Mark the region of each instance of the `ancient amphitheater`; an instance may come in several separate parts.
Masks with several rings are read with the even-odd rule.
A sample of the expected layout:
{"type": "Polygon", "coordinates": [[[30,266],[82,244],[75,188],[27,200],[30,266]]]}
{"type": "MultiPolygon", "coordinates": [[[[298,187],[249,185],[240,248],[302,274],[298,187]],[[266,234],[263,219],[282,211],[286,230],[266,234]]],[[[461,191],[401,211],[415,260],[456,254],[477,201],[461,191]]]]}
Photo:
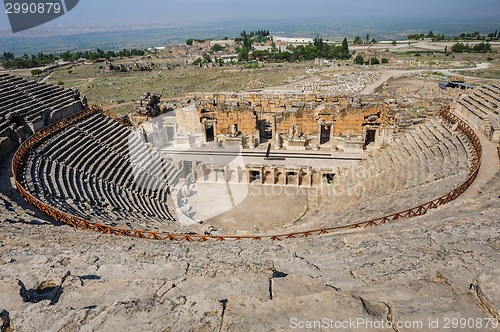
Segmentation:
{"type": "Polygon", "coordinates": [[[2,157],[0,237],[0,289],[1,331],[153,330],[158,331],[291,330],[295,329],[412,331],[423,330],[498,330],[500,289],[499,183],[500,85],[491,83],[460,94],[452,104],[436,106],[415,117],[399,111],[397,103],[380,96],[341,96],[311,93],[190,94],[176,104],[162,104],[157,96],[144,96],[135,115],[121,117],[86,103],[77,91],[34,82],[9,74],[0,74],[0,152],[2,157]]]}

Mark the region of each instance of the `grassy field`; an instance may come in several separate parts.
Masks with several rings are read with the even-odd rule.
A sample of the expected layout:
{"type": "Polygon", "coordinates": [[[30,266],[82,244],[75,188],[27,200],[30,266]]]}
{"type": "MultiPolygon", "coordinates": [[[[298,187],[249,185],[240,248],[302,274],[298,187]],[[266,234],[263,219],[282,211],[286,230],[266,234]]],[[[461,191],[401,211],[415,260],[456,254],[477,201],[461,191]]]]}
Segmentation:
{"type": "Polygon", "coordinates": [[[174,67],[173,69],[147,72],[117,72],[105,71],[99,68],[103,64],[81,65],[70,68],[59,68],[53,71],[45,81],[55,84],[63,82],[65,87],[76,88],[87,97],[89,104],[94,104],[109,108],[121,113],[134,109],[134,102],[146,92],[161,93],[164,99],[183,97],[186,93],[195,92],[229,92],[245,90],[255,88],[255,81],[258,85],[273,86],[285,84],[288,78],[305,74],[304,73],[312,64],[303,63],[299,64],[271,64],[250,69],[246,69],[242,66],[237,66],[206,68],[198,68],[191,66],[174,67]]]}
{"type": "Polygon", "coordinates": [[[500,57],[497,53],[493,53],[484,56],[484,61],[490,63],[490,68],[482,70],[470,71],[459,71],[460,74],[469,76],[473,77],[489,79],[500,79],[500,57]]]}
{"type": "MultiPolygon", "coordinates": [[[[117,72],[105,69],[105,63],[67,65],[53,70],[37,79],[54,84],[60,84],[68,88],[76,88],[87,97],[88,103],[98,105],[122,114],[134,110],[136,100],[146,92],[162,94],[162,99],[179,98],[190,92],[234,92],[266,87],[283,87],[294,85],[290,83],[305,81],[316,78],[325,79],[328,75],[341,72],[354,74],[361,71],[380,71],[388,69],[411,70],[428,70],[423,79],[439,80],[445,77],[433,70],[442,69],[457,69],[474,66],[477,62],[489,62],[492,66],[487,70],[469,71],[454,71],[458,74],[476,78],[480,81],[486,82],[490,79],[500,79],[500,65],[499,48],[492,53],[484,54],[450,53],[447,57],[443,52],[404,52],[394,53],[399,63],[386,65],[364,67],[354,66],[348,62],[338,61],[332,67],[316,65],[312,62],[248,65],[237,64],[223,67],[203,68],[183,64],[184,58],[171,57],[167,54],[160,56],[155,55],[142,58],[114,59],[113,64],[141,62],[156,63],[156,68],[164,68],[151,71],[139,71],[117,72]]],[[[14,73],[32,77],[30,70],[21,70],[14,73]]]]}

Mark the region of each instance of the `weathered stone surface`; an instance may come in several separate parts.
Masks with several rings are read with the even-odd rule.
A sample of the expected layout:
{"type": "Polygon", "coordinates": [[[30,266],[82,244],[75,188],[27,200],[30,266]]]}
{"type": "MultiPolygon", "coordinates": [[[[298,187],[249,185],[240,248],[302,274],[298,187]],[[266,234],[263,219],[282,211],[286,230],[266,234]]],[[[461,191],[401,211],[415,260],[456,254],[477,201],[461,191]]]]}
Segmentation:
{"type": "Polygon", "coordinates": [[[471,289],[477,297],[481,305],[485,307],[491,315],[500,321],[500,287],[497,285],[500,285],[500,269],[495,269],[495,270],[482,273],[475,281],[471,286],[471,289]]]}
{"type": "MultiPolygon", "coordinates": [[[[386,225],[368,232],[282,242],[166,243],[101,235],[48,224],[15,226],[8,223],[0,224],[2,232],[0,251],[2,257],[7,254],[16,260],[1,269],[0,306],[9,310],[12,327],[17,331],[49,330],[58,331],[100,330],[105,331],[117,330],[134,331],[139,326],[147,330],[253,330],[257,331],[286,330],[298,324],[313,324],[324,319],[345,320],[360,318],[369,321],[423,321],[453,317],[489,318],[491,313],[469,292],[469,285],[475,278],[483,293],[494,303],[498,289],[494,270],[487,272],[498,260],[499,235],[493,220],[496,211],[470,205],[461,209],[457,216],[450,217],[450,208],[445,207],[413,221],[386,225]],[[64,289],[57,304],[22,302],[16,278],[23,280],[27,287],[38,285],[44,280],[59,280],[68,268],[71,272],[63,284],[64,289]]],[[[491,204],[491,189],[482,193],[489,198],[473,204],[491,204]]]]}
{"type": "MultiPolygon", "coordinates": [[[[93,233],[62,225],[37,212],[13,189],[8,176],[0,177],[0,308],[9,312],[10,327],[16,331],[200,331],[289,330],[295,327],[314,327],[323,324],[334,324],[332,330],[370,330],[366,325],[336,327],[334,323],[352,320],[367,322],[385,322],[385,326],[376,330],[395,331],[386,323],[407,322],[421,322],[425,331],[429,322],[438,320],[442,329],[446,318],[470,318],[475,321],[498,317],[498,262],[500,258],[499,207],[500,176],[496,155],[488,153],[496,158],[494,163],[484,162],[481,172],[497,172],[494,177],[477,188],[470,188],[462,198],[429,212],[424,216],[365,229],[348,230],[340,234],[291,239],[279,242],[263,241],[234,241],[197,243],[156,241],[93,233]],[[53,301],[55,291],[59,286],[58,301],[53,301]],[[50,298],[39,298],[44,294],[51,294],[50,298]],[[21,289],[27,302],[20,296],[21,289]]],[[[318,208],[317,212],[326,224],[333,213],[318,208]]],[[[2,174],[8,174],[9,161],[2,163],[2,174]]],[[[395,204],[408,199],[405,195],[395,197],[395,204]]],[[[394,174],[387,174],[387,181],[399,181],[394,174]]],[[[376,206],[370,204],[368,215],[374,214],[376,206]]],[[[316,102],[308,95],[305,102],[316,102]]],[[[397,328],[402,332],[413,328],[397,328]]],[[[418,167],[411,174],[418,175],[418,167]]],[[[5,325],[5,314],[0,324],[5,325]]]]}

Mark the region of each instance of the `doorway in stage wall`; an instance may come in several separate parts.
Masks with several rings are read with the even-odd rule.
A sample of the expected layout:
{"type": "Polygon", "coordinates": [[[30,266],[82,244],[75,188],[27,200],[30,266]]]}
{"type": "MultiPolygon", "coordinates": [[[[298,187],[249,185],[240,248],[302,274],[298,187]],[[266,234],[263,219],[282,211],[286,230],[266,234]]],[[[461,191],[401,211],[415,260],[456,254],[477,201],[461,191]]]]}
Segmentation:
{"type": "Polygon", "coordinates": [[[209,142],[214,141],[214,136],[215,138],[214,132],[214,128],[213,124],[206,124],[205,127],[206,141],[209,142]]]}
{"type": "Polygon", "coordinates": [[[271,122],[266,122],[264,126],[265,128],[265,136],[266,140],[271,140],[273,135],[272,129],[272,125],[271,122]]]}
{"type": "Polygon", "coordinates": [[[331,126],[324,125],[322,126],[321,127],[321,132],[320,141],[320,145],[327,143],[330,141],[331,127],[331,126]]]}
{"type": "Polygon", "coordinates": [[[174,128],[170,126],[167,126],[166,129],[166,137],[168,142],[172,142],[174,139],[174,128]]]}
{"type": "Polygon", "coordinates": [[[367,129],[366,133],[365,142],[365,147],[369,145],[370,143],[374,143],[375,142],[376,134],[376,130],[374,129],[367,129]]]}

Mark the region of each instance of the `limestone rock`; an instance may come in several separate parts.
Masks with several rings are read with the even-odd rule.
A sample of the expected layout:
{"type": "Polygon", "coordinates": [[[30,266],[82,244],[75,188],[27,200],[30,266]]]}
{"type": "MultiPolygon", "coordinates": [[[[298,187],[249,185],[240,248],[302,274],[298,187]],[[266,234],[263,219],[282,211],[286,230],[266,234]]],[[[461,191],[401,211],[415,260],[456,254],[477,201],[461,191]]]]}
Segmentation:
{"type": "Polygon", "coordinates": [[[481,304],[487,309],[489,313],[499,321],[500,321],[500,290],[498,286],[500,283],[500,269],[495,270],[490,272],[485,272],[480,275],[474,282],[471,287],[481,304]]]}

